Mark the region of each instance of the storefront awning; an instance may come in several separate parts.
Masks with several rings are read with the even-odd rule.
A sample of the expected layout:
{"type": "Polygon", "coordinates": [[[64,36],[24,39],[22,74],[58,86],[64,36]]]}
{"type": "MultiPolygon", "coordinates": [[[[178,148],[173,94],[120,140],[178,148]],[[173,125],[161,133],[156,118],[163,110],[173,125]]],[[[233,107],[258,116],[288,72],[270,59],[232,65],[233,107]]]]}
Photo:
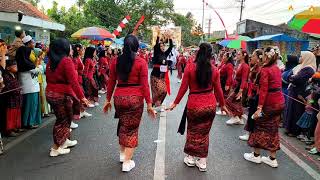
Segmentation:
{"type": "Polygon", "coordinates": [[[283,34],[275,34],[273,35],[268,35],[257,37],[248,41],[248,42],[265,41],[275,41],[288,42],[292,42],[301,41],[293,37],[283,34]]]}
{"type": "Polygon", "coordinates": [[[23,25],[27,25],[41,28],[51,30],[65,31],[65,25],[49,21],[34,17],[24,15],[21,21],[19,23],[18,18],[18,13],[12,12],[0,12],[0,21],[2,21],[20,24],[23,25]]]}

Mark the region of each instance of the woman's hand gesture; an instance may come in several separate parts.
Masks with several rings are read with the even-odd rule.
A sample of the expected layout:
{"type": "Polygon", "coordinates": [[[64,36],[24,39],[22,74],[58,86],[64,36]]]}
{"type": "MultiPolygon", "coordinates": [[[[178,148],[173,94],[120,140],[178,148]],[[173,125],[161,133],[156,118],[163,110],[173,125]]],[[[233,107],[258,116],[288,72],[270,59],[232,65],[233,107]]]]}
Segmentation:
{"type": "Polygon", "coordinates": [[[221,112],[225,112],[229,117],[231,114],[229,110],[228,110],[226,106],[222,106],[221,108],[221,112]]]}
{"type": "Polygon", "coordinates": [[[85,98],[84,97],[81,101],[88,107],[90,103],[91,102],[87,99],[85,98]]]}
{"type": "Polygon", "coordinates": [[[111,102],[107,101],[106,100],[105,106],[104,104],[103,111],[105,113],[109,113],[107,112],[111,111],[112,106],[111,102]]]}
{"type": "Polygon", "coordinates": [[[170,107],[165,109],[168,111],[171,111],[178,105],[174,103],[171,103],[170,107]]]}
{"type": "Polygon", "coordinates": [[[149,116],[153,119],[157,118],[156,117],[156,114],[154,108],[153,110],[152,104],[148,104],[147,107],[147,111],[149,116]]]}

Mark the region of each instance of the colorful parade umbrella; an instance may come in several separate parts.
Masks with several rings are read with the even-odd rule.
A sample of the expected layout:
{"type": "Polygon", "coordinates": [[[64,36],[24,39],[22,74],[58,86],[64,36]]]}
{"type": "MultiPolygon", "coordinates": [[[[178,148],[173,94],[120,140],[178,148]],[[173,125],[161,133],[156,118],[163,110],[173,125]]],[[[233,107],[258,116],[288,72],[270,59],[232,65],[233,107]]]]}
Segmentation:
{"type": "Polygon", "coordinates": [[[320,7],[313,7],[309,9],[297,14],[288,22],[288,26],[291,28],[305,33],[320,34],[320,7]]]}
{"type": "Polygon", "coordinates": [[[96,27],[87,27],[89,28],[84,28],[79,30],[70,36],[73,38],[81,39],[96,40],[104,40],[110,38],[114,38],[114,35],[110,33],[110,32],[105,29],[96,27]]]}
{"type": "Polygon", "coordinates": [[[251,39],[252,38],[245,36],[236,36],[238,37],[223,40],[219,42],[220,45],[226,47],[234,49],[246,49],[246,47],[247,43],[245,43],[251,39]]]}

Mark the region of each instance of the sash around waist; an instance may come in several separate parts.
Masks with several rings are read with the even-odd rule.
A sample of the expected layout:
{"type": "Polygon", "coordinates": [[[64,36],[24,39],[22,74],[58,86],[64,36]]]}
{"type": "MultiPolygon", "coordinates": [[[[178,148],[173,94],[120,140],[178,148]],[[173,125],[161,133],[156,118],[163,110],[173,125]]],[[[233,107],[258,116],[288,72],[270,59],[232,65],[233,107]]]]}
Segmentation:
{"type": "Polygon", "coordinates": [[[117,84],[117,87],[135,87],[142,86],[140,84],[117,84]]]}
{"type": "Polygon", "coordinates": [[[200,91],[194,92],[190,92],[189,95],[198,94],[202,94],[209,93],[213,91],[213,89],[209,89],[209,90],[200,91]]]}
{"type": "Polygon", "coordinates": [[[268,92],[272,93],[281,91],[283,89],[279,88],[271,88],[267,90],[269,91],[268,92]]]}

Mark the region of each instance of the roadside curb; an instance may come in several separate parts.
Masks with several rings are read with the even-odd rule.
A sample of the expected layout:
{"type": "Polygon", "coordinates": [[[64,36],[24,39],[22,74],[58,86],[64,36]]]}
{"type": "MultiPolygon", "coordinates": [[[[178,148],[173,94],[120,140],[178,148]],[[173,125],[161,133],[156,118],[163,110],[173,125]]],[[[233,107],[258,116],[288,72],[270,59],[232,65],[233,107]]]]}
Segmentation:
{"type": "Polygon", "coordinates": [[[34,134],[43,128],[48,126],[50,124],[54,122],[55,118],[55,116],[51,116],[53,117],[46,118],[46,119],[37,129],[29,130],[25,133],[19,136],[15,139],[6,144],[4,144],[4,153],[5,153],[15,146],[22,142],[26,139],[34,134]]]}

